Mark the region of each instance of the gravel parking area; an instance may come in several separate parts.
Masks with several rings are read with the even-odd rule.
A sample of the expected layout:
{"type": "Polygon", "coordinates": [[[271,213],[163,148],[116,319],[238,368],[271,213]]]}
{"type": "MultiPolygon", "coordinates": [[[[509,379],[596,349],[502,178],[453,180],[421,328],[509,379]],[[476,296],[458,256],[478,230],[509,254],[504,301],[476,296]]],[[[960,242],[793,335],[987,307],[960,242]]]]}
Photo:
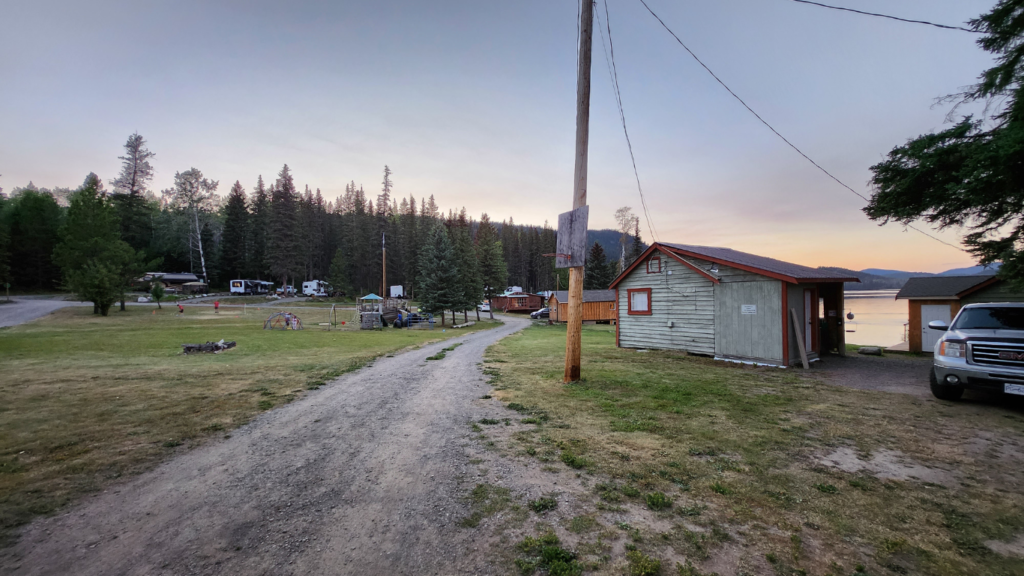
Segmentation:
{"type": "Polygon", "coordinates": [[[890,354],[881,357],[865,356],[854,353],[845,357],[827,356],[812,364],[811,374],[820,375],[828,382],[841,386],[865,390],[908,394],[925,398],[931,398],[928,376],[932,361],[931,356],[917,356],[890,354]]]}

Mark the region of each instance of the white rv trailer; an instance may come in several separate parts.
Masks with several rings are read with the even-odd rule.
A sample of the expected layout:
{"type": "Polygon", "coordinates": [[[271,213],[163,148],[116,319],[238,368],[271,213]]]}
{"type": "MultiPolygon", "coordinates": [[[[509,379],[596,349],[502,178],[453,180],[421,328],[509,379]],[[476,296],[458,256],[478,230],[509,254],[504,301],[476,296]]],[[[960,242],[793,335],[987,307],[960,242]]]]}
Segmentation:
{"type": "Polygon", "coordinates": [[[251,281],[247,280],[238,279],[236,280],[231,280],[230,285],[230,294],[236,294],[247,295],[253,293],[253,286],[251,281]]]}
{"type": "Polygon", "coordinates": [[[273,283],[268,281],[254,280],[237,279],[230,281],[230,294],[253,295],[265,294],[269,293],[273,283]]]}
{"type": "Polygon", "coordinates": [[[306,296],[318,296],[325,297],[329,295],[330,287],[328,283],[320,280],[313,280],[302,283],[302,294],[306,296]]]}

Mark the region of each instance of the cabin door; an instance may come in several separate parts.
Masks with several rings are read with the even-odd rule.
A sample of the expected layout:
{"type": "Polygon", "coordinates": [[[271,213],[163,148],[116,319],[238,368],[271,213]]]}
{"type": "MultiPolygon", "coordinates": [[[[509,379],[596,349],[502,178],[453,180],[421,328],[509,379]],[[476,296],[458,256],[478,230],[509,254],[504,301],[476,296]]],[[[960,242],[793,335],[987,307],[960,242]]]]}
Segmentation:
{"type": "Polygon", "coordinates": [[[817,310],[814,304],[816,299],[814,297],[814,291],[809,289],[804,289],[804,334],[805,348],[808,352],[817,351],[814,342],[814,324],[817,318],[817,310]]]}
{"type": "Polygon", "coordinates": [[[922,352],[932,352],[936,343],[943,334],[941,331],[930,329],[927,325],[932,321],[942,321],[948,325],[951,320],[951,308],[949,304],[944,304],[940,305],[921,305],[921,318],[922,352]]]}

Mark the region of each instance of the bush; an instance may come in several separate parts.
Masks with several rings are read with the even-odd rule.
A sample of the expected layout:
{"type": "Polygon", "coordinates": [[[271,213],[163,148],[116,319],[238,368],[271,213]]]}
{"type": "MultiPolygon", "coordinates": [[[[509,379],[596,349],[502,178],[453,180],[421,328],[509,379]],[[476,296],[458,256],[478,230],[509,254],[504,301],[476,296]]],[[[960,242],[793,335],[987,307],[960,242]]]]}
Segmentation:
{"type": "Polygon", "coordinates": [[[536,500],[530,501],[528,504],[532,510],[538,513],[543,513],[557,508],[557,501],[553,498],[547,497],[543,497],[536,500]]]}
{"type": "Polygon", "coordinates": [[[671,507],[672,503],[671,499],[661,492],[653,492],[655,493],[647,494],[645,498],[648,508],[655,511],[667,509],[671,507]]]}
{"type": "Polygon", "coordinates": [[[661,574],[661,561],[650,557],[637,550],[627,552],[626,556],[629,563],[629,576],[656,576],[661,574]]]}

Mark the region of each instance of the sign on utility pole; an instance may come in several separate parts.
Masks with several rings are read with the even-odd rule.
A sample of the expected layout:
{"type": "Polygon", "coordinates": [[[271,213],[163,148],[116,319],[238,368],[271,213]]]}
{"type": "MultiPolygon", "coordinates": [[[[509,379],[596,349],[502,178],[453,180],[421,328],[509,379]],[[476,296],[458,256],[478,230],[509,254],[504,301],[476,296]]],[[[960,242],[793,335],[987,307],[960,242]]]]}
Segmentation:
{"type": "MultiPolygon", "coordinates": [[[[579,45],[577,97],[576,144],[573,201],[573,212],[582,218],[582,224],[584,243],[587,224],[587,183],[592,48],[593,0],[580,0],[582,4],[579,45]]],[[[583,256],[569,252],[570,263],[567,331],[564,382],[572,382],[580,380],[582,308],[582,297],[584,274],[584,264],[578,256],[583,256]]],[[[573,217],[574,229],[579,225],[578,218],[573,217]]],[[[560,229],[559,240],[563,235],[560,229]]]]}

